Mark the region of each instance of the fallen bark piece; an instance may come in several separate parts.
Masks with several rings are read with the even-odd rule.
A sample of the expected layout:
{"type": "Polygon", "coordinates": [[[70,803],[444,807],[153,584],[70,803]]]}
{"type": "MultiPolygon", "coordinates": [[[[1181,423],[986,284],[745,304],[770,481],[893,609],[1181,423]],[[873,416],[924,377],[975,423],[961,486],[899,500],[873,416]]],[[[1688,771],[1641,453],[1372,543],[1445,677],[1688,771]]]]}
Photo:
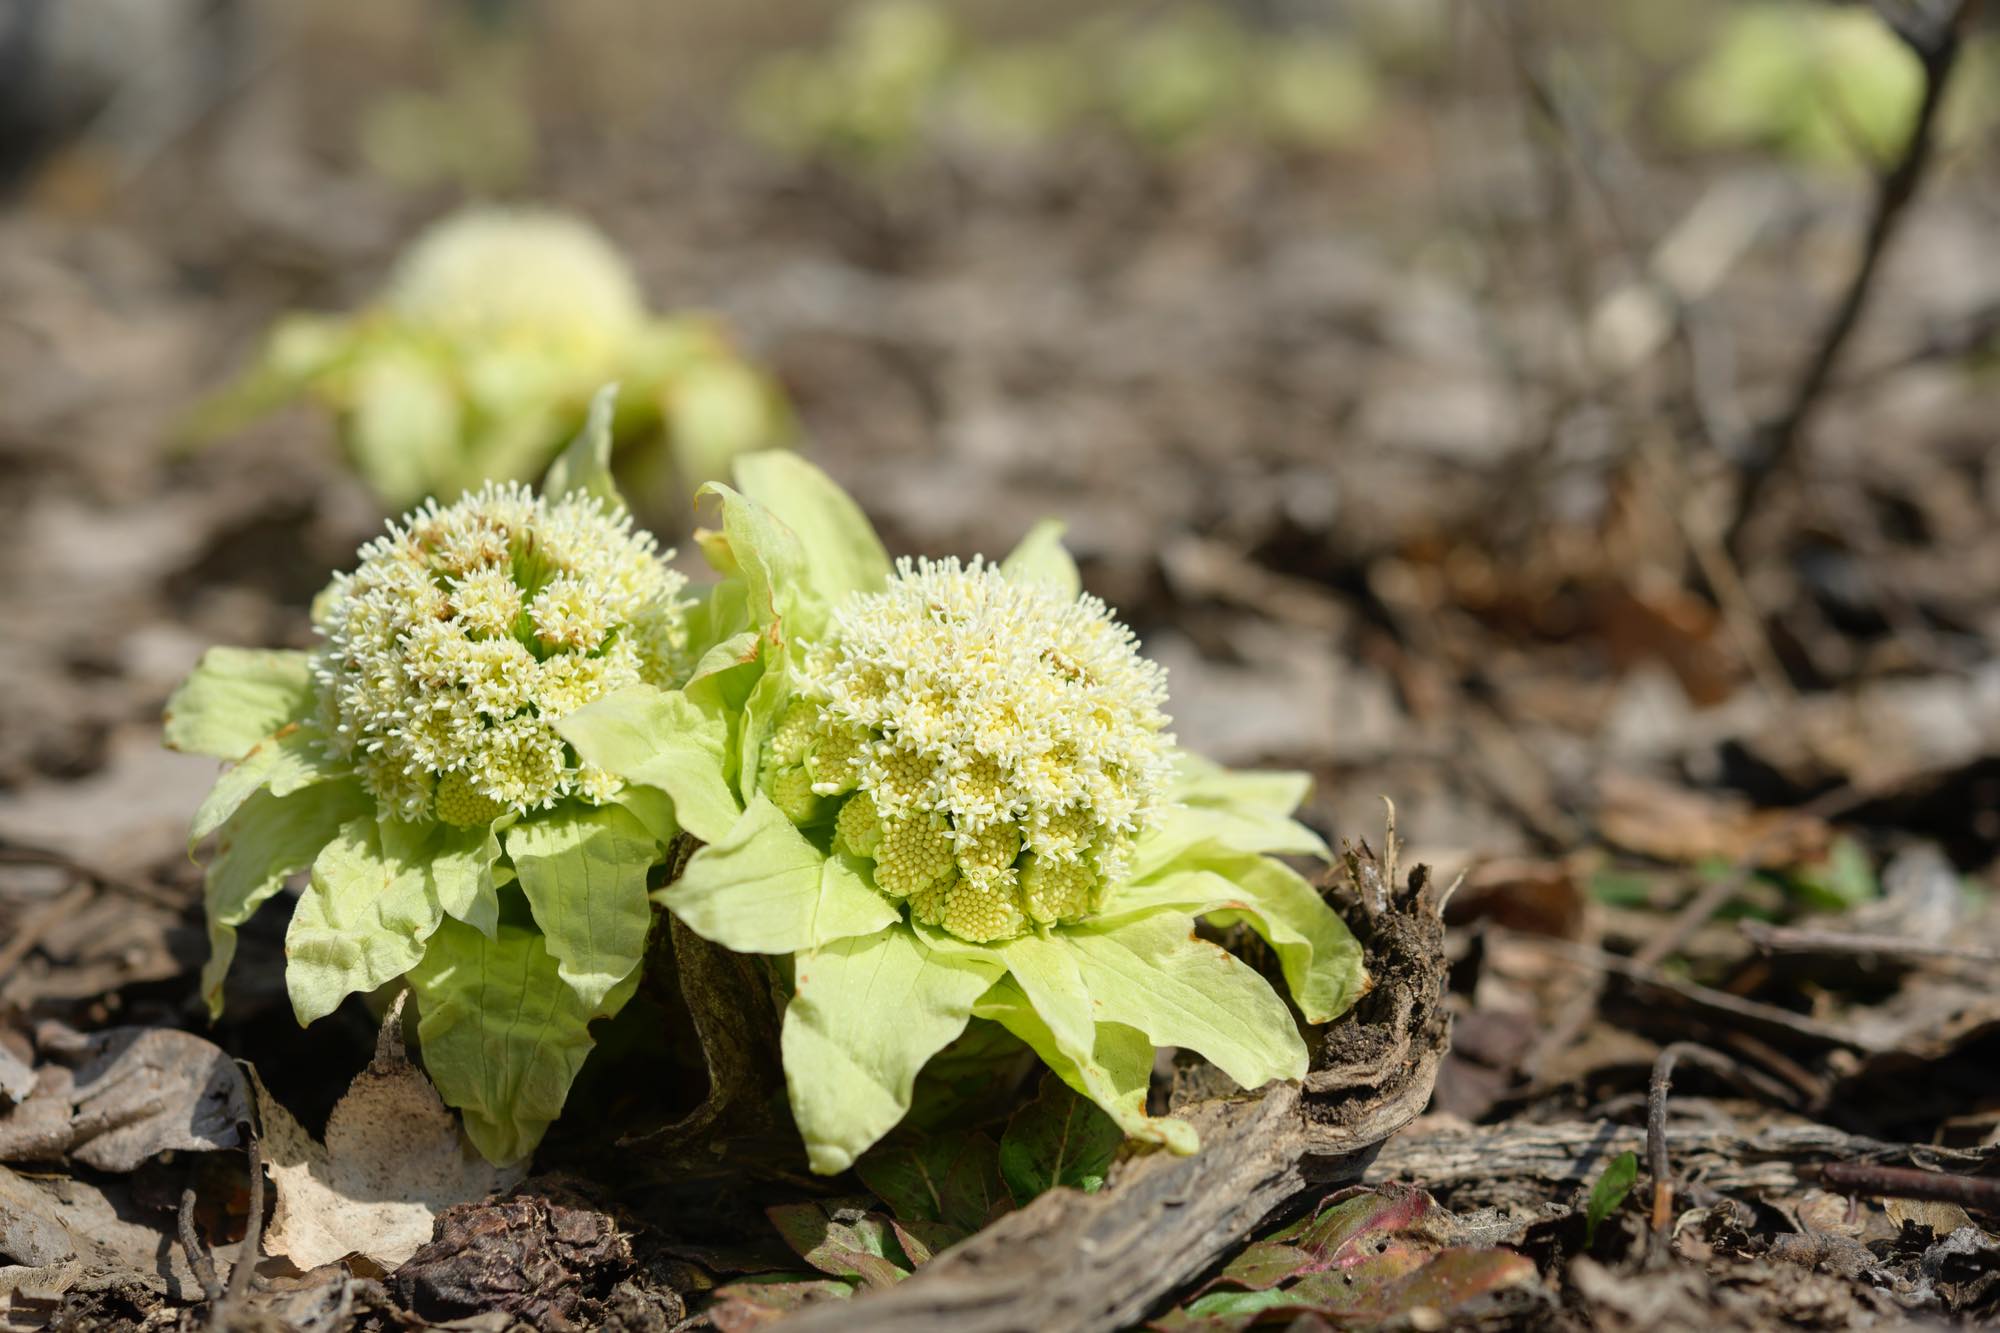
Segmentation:
{"type": "Polygon", "coordinates": [[[1015,1330],[1083,1333],[1127,1327],[1143,1319],[1247,1236],[1261,1220],[1305,1191],[1357,1180],[1379,1145],[1420,1112],[1427,1101],[1449,1036],[1441,1005],[1444,969],[1439,899],[1421,867],[1395,892],[1393,838],[1386,868],[1364,847],[1347,851],[1343,875],[1326,890],[1366,951],[1373,988],[1349,1012],[1325,1028],[1306,1082],[1271,1084],[1260,1095],[1203,1101],[1175,1110],[1195,1126],[1204,1148],[1189,1158],[1141,1152],[1117,1162],[1103,1191],[1087,1195],[1068,1188],[1051,1191],[941,1254],[900,1284],[836,1304],[820,1303],[789,1318],[784,1327],[804,1333],[850,1330],[890,1333],[948,1328],[955,1333],[1000,1333],[1015,1330]]]}
{"type": "Polygon", "coordinates": [[[383,1023],[375,1057],[342,1096],[329,1117],[324,1145],[314,1140],[258,1082],[256,1091],[264,1130],[262,1149],[278,1199],[265,1242],[266,1251],[308,1270],[358,1254],[386,1270],[403,1263],[431,1238],[436,1214],[452,1205],[482,1198],[503,1185],[501,1172],[468,1148],[455,1117],[421,1071],[408,1060],[402,1043],[400,1001],[383,1023]]]}

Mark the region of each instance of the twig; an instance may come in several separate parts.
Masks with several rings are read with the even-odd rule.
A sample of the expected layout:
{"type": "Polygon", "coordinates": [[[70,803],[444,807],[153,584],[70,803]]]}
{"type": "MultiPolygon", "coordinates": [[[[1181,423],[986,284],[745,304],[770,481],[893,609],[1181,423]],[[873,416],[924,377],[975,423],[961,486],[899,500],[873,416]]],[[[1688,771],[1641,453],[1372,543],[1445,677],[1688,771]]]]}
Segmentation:
{"type": "Polygon", "coordinates": [[[1725,1055],[1693,1042],[1674,1042],[1661,1049],[1651,1072],[1647,1103],[1647,1163],[1653,1182],[1652,1229],[1657,1236],[1671,1227],[1675,1192],[1667,1148],[1666,1115],[1673,1069],[1681,1059],[1696,1064],[1757,1095],[1771,1097],[1784,1104],[1794,1100],[1781,1084],[1725,1055]]]}
{"type": "Polygon", "coordinates": [[[182,1190],[178,1213],[178,1237],[190,1266],[201,1285],[206,1299],[212,1303],[222,1297],[224,1288],[217,1275],[212,1253],[199,1234],[195,1218],[197,1192],[191,1184],[182,1190]]]}
{"type": "Polygon", "coordinates": [[[81,907],[96,895],[97,889],[94,883],[88,882],[76,885],[66,892],[29,913],[23,918],[4,946],[0,946],[0,983],[4,983],[15,969],[40,942],[43,936],[73,911],[81,907]]]}
{"type": "Polygon", "coordinates": [[[1937,119],[1960,54],[1962,35],[1979,7],[1979,0],[1958,0],[1941,20],[1922,31],[1882,18],[1918,59],[1925,75],[1922,98],[1908,136],[1894,164],[1878,181],[1861,257],[1840,300],[1829,317],[1784,408],[1759,428],[1761,448],[1745,465],[1742,483],[1726,533],[1726,545],[1741,559],[1743,535],[1773,480],[1792,466],[1812,414],[1821,399],[1844,348],[1866,308],[1886,252],[1919,189],[1933,155],[1937,119]]]}
{"type": "Polygon", "coordinates": [[[2000,964],[2000,949],[1932,942],[1888,935],[1797,927],[1776,926],[1747,919],[1739,924],[1742,932],[1754,945],[1767,952],[1843,956],[1870,956],[1916,960],[1940,960],[2000,964]]]}
{"type": "Polygon", "coordinates": [[[250,1175],[248,1209],[244,1235],[229,1280],[227,1290],[219,1300],[212,1298],[209,1326],[212,1333],[219,1333],[230,1326],[232,1310],[240,1307],[248,1294],[260,1254],[264,1206],[264,1174],[258,1133],[253,1125],[245,1124],[246,1148],[250,1175]]]}
{"type": "Polygon", "coordinates": [[[1916,1199],[1950,1203],[1987,1212],[2000,1213],[2000,1178],[1970,1176],[1861,1162],[1828,1162],[1820,1171],[1821,1178],[1828,1184],[1853,1192],[1888,1197],[1916,1199]]]}

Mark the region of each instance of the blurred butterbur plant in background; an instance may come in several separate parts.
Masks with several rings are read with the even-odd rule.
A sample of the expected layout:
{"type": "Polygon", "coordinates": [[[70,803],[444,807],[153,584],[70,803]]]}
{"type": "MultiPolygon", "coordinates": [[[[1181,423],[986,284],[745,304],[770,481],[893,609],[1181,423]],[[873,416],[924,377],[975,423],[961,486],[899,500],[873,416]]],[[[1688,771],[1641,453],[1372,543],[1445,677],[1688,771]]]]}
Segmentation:
{"type": "Polygon", "coordinates": [[[190,425],[195,439],[211,439],[300,398],[332,411],[349,461],[388,507],[402,508],[427,495],[449,495],[489,480],[533,481],[582,424],[594,391],[609,381],[622,386],[612,431],[622,467],[642,476],[668,471],[679,480],[667,493],[682,493],[723,472],[734,453],[785,442],[791,430],[788,409],[777,386],[738,354],[719,325],[701,315],[652,315],[628,264],[605,237],[577,217],[540,209],[474,207],[435,223],[401,256],[380,298],[350,316],[295,314],[278,321],[251,371],[198,412],[190,425]]]}

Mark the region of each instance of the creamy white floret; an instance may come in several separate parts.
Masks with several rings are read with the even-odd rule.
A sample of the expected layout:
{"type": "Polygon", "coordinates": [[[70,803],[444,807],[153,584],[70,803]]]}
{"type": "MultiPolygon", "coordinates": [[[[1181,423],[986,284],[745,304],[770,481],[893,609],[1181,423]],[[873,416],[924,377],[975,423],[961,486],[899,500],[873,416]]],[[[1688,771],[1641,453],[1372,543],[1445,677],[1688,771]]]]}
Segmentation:
{"type": "Polygon", "coordinates": [[[1135,636],[1095,597],[1066,598],[1044,584],[1010,580],[995,565],[903,560],[883,592],[855,596],[836,611],[827,640],[807,655],[798,700],[778,722],[769,741],[766,786],[796,820],[832,816],[843,848],[874,859],[878,887],[911,903],[917,916],[976,941],[1003,938],[1040,923],[1072,919],[1094,909],[1095,890],[1123,875],[1133,839],[1159,814],[1173,766],[1163,669],[1138,654],[1135,636]],[[802,778],[817,797],[847,799],[815,805],[800,798],[802,778]],[[1023,868],[1034,868],[1031,886],[1023,887],[1023,868]]]}
{"type": "Polygon", "coordinates": [[[358,569],[337,577],[315,610],[316,627],[325,640],[314,660],[324,720],[333,751],[356,762],[366,784],[389,813],[404,819],[442,818],[454,823],[479,823],[506,809],[527,812],[571,795],[599,801],[617,792],[616,779],[581,767],[550,723],[613,690],[640,681],[669,686],[685,643],[684,583],[650,535],[634,528],[627,514],[584,495],[547,502],[524,486],[491,484],[447,507],[428,502],[361,549],[358,569]]]}

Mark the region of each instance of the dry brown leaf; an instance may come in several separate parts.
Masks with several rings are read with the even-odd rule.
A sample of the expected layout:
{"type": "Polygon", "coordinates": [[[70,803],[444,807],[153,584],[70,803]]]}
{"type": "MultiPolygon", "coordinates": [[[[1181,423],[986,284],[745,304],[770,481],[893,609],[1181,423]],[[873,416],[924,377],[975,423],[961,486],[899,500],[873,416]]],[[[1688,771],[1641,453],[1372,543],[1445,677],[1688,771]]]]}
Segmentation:
{"type": "Polygon", "coordinates": [[[1597,829],[1606,840],[1626,850],[1671,863],[1690,864],[1717,859],[1733,863],[1747,862],[1760,868],[1779,869],[1811,860],[1824,853],[1830,834],[1825,822],[1783,811],[1759,811],[1742,802],[1721,799],[1621,770],[1607,770],[1598,781],[1597,829]]]}
{"type": "Polygon", "coordinates": [[[256,1089],[263,1129],[262,1152],[276,1191],[276,1209],[264,1239],[267,1251],[307,1270],[358,1254],[388,1270],[400,1264],[430,1240],[436,1213],[453,1204],[479,1199],[511,1182],[470,1148],[453,1113],[443,1103],[427,1078],[405,1055],[401,1034],[401,1000],[384,1020],[374,1059],[355,1079],[329,1116],[324,1144],[314,1140],[258,1081],[256,1089]]]}
{"type": "Polygon", "coordinates": [[[85,1037],[52,1024],[37,1033],[44,1063],[36,1073],[31,1096],[0,1116],[0,1161],[54,1161],[69,1157],[103,1171],[126,1172],[164,1151],[227,1149],[241,1144],[239,1125],[248,1118],[247,1098],[239,1069],[222,1050],[200,1037],[173,1029],[113,1028],[85,1037]]]}

